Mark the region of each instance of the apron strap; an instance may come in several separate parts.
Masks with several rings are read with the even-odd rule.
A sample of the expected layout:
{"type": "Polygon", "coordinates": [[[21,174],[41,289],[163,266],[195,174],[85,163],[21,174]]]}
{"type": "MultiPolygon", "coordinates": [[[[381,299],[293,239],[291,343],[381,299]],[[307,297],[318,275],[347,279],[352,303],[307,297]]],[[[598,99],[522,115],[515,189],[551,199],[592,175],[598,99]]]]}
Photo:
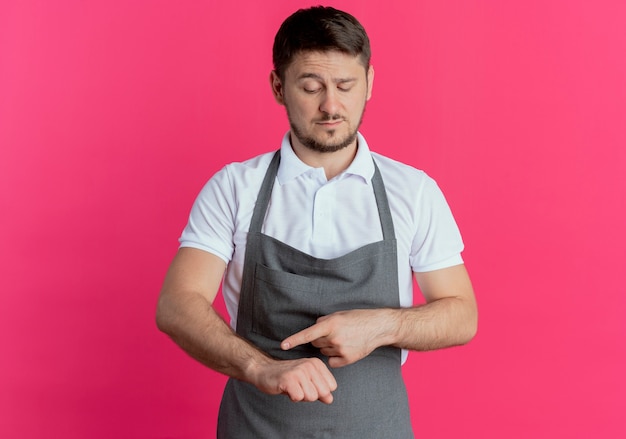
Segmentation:
{"type": "Polygon", "coordinates": [[[260,233],[261,231],[264,219],[271,195],[277,172],[280,161],[280,149],[274,155],[266,173],[257,197],[249,230],[252,234],[256,232],[260,233]]]}
{"type": "Polygon", "coordinates": [[[386,191],[382,177],[378,167],[374,159],[372,158],[375,168],[375,172],[372,178],[372,182],[374,193],[376,199],[381,225],[382,226],[383,240],[391,240],[395,239],[395,234],[393,222],[387,196],[386,191]]]}

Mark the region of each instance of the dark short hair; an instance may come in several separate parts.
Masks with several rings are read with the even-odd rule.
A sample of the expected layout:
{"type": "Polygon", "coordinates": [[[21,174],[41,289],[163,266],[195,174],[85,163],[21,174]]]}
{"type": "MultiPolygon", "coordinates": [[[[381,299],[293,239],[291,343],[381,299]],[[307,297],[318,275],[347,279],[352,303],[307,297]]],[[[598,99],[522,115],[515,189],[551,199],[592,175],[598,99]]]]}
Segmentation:
{"type": "Polygon", "coordinates": [[[369,39],[363,26],[350,14],[330,7],[317,6],[306,9],[300,9],[287,18],[282,24],[275,37],[273,48],[273,60],[274,68],[280,79],[284,81],[284,74],[296,55],[306,51],[316,51],[321,52],[334,50],[355,56],[359,56],[362,64],[367,69],[370,63],[371,52],[369,39]]]}

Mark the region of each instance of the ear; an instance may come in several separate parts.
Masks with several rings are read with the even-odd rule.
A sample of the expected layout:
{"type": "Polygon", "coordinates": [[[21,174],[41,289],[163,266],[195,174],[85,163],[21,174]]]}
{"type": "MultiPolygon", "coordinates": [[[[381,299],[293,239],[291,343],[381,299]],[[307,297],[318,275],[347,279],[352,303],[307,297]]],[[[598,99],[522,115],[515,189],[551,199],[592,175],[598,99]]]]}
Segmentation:
{"type": "Polygon", "coordinates": [[[284,101],[283,92],[284,92],[282,83],[276,71],[272,70],[270,74],[270,83],[273,95],[275,99],[280,105],[284,105],[284,101]]]}
{"type": "Polygon", "coordinates": [[[367,76],[367,83],[368,81],[367,87],[367,91],[366,100],[368,100],[371,98],[374,78],[375,73],[372,65],[370,65],[368,69],[367,76]]]}

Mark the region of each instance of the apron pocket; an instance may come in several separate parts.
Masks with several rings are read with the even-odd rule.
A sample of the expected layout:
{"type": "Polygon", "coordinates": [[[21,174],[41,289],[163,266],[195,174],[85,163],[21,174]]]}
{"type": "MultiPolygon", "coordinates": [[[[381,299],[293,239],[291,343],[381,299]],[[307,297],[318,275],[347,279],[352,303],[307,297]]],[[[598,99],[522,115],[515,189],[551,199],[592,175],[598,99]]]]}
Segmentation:
{"type": "Polygon", "coordinates": [[[287,272],[272,269],[258,263],[255,267],[253,301],[253,314],[252,331],[279,343],[285,338],[313,324],[319,316],[320,294],[319,281],[314,279],[287,272]]]}

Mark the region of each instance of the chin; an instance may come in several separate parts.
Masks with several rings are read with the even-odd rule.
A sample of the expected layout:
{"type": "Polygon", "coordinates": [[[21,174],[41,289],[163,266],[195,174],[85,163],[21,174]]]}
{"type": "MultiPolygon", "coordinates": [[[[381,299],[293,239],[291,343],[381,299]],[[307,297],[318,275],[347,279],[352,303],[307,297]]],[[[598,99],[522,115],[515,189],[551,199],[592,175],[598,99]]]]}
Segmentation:
{"type": "Polygon", "coordinates": [[[329,131],[325,133],[327,135],[319,136],[308,136],[304,135],[296,128],[292,127],[292,132],[301,144],[313,151],[324,153],[332,153],[344,149],[353,143],[356,139],[357,135],[356,131],[352,133],[345,135],[341,138],[338,137],[335,131],[329,131]]]}

